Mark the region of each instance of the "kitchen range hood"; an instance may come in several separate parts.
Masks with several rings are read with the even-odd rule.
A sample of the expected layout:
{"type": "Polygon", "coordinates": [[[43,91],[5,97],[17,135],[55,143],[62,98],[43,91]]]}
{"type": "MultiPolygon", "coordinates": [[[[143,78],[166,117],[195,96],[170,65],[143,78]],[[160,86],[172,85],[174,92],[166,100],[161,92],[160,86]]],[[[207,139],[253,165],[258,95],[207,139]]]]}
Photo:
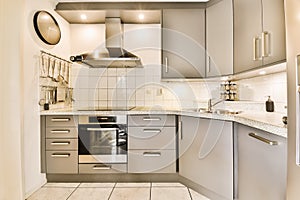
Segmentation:
{"type": "Polygon", "coordinates": [[[94,50],[93,52],[74,56],[71,56],[70,59],[72,62],[76,62],[85,64],[93,68],[124,68],[143,67],[140,58],[133,54],[123,49],[123,30],[120,17],[114,17],[112,18],[105,18],[105,24],[106,30],[105,35],[106,39],[105,43],[105,47],[100,47],[94,50]]]}

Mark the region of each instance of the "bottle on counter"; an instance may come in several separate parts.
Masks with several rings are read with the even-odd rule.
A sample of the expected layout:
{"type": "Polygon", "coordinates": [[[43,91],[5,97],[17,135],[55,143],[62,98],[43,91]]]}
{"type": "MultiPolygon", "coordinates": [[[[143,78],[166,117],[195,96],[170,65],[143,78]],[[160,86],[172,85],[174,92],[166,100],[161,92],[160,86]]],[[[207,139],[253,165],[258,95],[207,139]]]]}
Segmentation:
{"type": "Polygon", "coordinates": [[[268,98],[268,100],[266,102],[266,111],[269,112],[274,112],[274,103],[271,99],[269,95],[268,98]]]}

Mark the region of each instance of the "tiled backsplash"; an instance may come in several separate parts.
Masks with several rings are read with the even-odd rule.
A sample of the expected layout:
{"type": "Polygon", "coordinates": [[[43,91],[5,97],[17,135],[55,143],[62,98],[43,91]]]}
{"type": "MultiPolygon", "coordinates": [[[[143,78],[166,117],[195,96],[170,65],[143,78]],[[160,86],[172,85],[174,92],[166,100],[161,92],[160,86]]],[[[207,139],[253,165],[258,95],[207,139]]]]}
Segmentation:
{"type": "MultiPolygon", "coordinates": [[[[160,25],[139,25],[129,24],[124,26],[124,48],[142,58],[143,68],[112,68],[106,69],[100,68],[96,69],[76,64],[72,66],[70,83],[74,90],[74,106],[77,107],[136,106],[159,107],[167,108],[172,107],[184,108],[201,106],[205,104],[209,98],[220,99],[220,82],[216,81],[190,82],[161,82],[161,62],[160,25]],[[143,38],[139,37],[140,31],[144,32],[147,28],[147,34],[143,34],[143,38]]],[[[275,104],[275,109],[283,107],[287,101],[287,89],[286,72],[280,73],[236,81],[238,88],[238,96],[239,100],[244,101],[259,102],[256,104],[261,106],[256,109],[262,109],[266,100],[266,96],[270,95],[275,104]]],[[[84,38],[79,30],[88,28],[102,34],[94,34],[102,37],[98,40],[104,42],[103,30],[103,26],[99,27],[95,25],[70,25],[77,30],[71,39],[75,42],[72,48],[74,54],[86,52],[84,41],[80,41],[80,38],[84,38]],[[76,44],[81,43],[82,45],[76,44]]],[[[87,41],[89,48],[93,45],[87,41]]]]}

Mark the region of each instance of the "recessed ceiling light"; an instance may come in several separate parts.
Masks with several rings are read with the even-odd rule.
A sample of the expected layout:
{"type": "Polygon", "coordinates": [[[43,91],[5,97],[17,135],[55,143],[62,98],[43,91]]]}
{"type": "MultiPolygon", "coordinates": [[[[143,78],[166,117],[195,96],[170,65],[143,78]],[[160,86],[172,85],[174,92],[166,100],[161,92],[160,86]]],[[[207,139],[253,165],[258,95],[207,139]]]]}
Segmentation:
{"type": "Polygon", "coordinates": [[[259,75],[265,75],[266,73],[266,71],[261,71],[260,70],[259,75]]]}
{"type": "Polygon", "coordinates": [[[81,14],[80,17],[82,20],[86,20],[87,18],[88,17],[84,14],[81,14]]]}
{"type": "Polygon", "coordinates": [[[140,18],[138,19],[143,20],[145,16],[144,17],[144,13],[143,15],[142,13],[137,16],[140,18]]]}

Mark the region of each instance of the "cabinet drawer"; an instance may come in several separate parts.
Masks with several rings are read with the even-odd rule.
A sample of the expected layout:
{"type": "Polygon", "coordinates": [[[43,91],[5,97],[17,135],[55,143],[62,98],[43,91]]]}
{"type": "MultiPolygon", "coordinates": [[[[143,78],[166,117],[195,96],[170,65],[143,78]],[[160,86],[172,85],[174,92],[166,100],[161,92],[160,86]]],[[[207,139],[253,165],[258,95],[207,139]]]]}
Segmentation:
{"type": "Polygon", "coordinates": [[[128,143],[128,149],[175,149],[175,136],[176,128],[174,127],[129,127],[128,130],[128,136],[129,134],[128,143]]]}
{"type": "Polygon", "coordinates": [[[78,131],[76,127],[69,128],[61,127],[49,127],[51,128],[46,128],[46,138],[78,138],[78,131]]]}
{"type": "Polygon", "coordinates": [[[129,115],[128,118],[128,126],[175,126],[175,116],[173,115],[129,115]]]}
{"type": "Polygon", "coordinates": [[[46,151],[46,161],[47,173],[56,173],[73,174],[77,174],[78,172],[78,152],[76,151],[46,151]]]}
{"type": "Polygon", "coordinates": [[[60,127],[77,126],[78,122],[78,117],[76,116],[69,115],[67,116],[47,116],[46,119],[46,127],[58,126],[60,127]]]}
{"type": "Polygon", "coordinates": [[[129,150],[128,153],[128,172],[131,173],[175,173],[176,171],[176,155],[175,150],[129,150]]]}
{"type": "Polygon", "coordinates": [[[78,148],[78,139],[46,139],[46,150],[77,150],[78,148]]]}
{"type": "Polygon", "coordinates": [[[93,174],[110,173],[127,173],[127,164],[79,164],[79,173],[82,174],[93,174]]]}

